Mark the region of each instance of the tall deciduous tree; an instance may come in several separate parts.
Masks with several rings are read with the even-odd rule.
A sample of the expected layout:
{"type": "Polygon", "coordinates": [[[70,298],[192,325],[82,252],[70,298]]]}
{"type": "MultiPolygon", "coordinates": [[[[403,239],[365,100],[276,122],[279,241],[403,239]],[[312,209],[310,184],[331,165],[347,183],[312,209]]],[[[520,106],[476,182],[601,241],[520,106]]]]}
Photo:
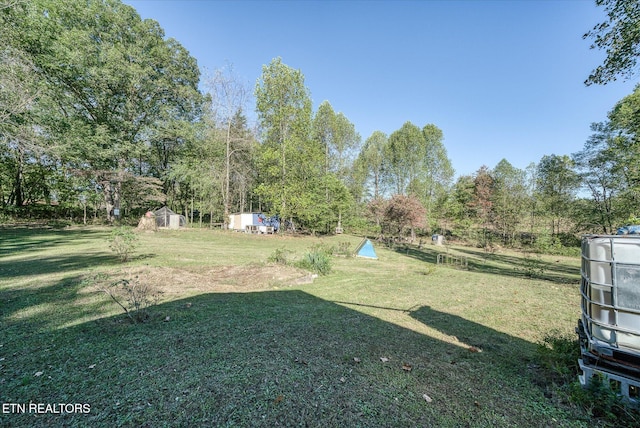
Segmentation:
{"type": "Polygon", "coordinates": [[[46,125],[37,119],[48,95],[42,90],[42,86],[36,77],[33,62],[16,41],[20,36],[19,30],[14,24],[16,16],[21,16],[27,13],[27,2],[0,2],[0,79],[0,205],[14,205],[19,207],[37,200],[51,201],[50,178],[55,171],[55,165],[50,158],[43,135],[47,131],[46,125]]]}
{"type": "Polygon", "coordinates": [[[637,75],[637,61],[640,54],[640,0],[595,0],[596,5],[604,7],[607,17],[605,21],[595,26],[582,37],[592,39],[591,49],[605,49],[606,57],[603,64],[594,69],[585,82],[586,85],[597,84],[604,84],[616,80],[618,76],[629,78],[637,75]]]}
{"type": "Polygon", "coordinates": [[[443,143],[443,132],[436,126],[432,124],[428,124],[423,127],[422,132],[424,139],[424,151],[422,161],[421,174],[421,198],[427,210],[427,216],[434,219],[440,217],[442,206],[445,202],[448,194],[451,188],[452,181],[454,174],[454,170],[443,143]]]}
{"type": "Polygon", "coordinates": [[[242,113],[246,107],[248,92],[247,87],[234,75],[232,67],[228,65],[227,69],[219,69],[205,82],[212,100],[212,111],[214,131],[210,136],[224,144],[224,164],[223,183],[221,191],[223,204],[223,225],[227,227],[232,201],[232,182],[245,183],[249,181],[249,172],[243,162],[250,158],[244,152],[250,152],[253,146],[253,137],[246,127],[246,119],[242,113]]]}
{"type": "Polygon", "coordinates": [[[545,211],[550,215],[551,225],[551,230],[554,235],[562,232],[562,222],[570,217],[571,207],[573,201],[580,183],[580,178],[574,169],[574,163],[570,157],[566,155],[545,155],[538,164],[537,171],[537,191],[545,211]]]}
{"type": "Polygon", "coordinates": [[[612,138],[608,138],[607,148],[615,154],[616,168],[624,180],[621,186],[632,200],[636,203],[640,201],[640,166],[638,162],[640,155],[640,85],[638,85],[631,94],[620,100],[608,114],[609,122],[606,126],[610,133],[612,138]]]}
{"type": "Polygon", "coordinates": [[[512,166],[506,159],[502,159],[493,169],[493,177],[495,181],[493,197],[493,221],[505,244],[512,244],[514,240],[515,234],[519,229],[525,216],[526,210],[529,205],[529,198],[527,192],[525,172],[512,166]]]}
{"type": "Polygon", "coordinates": [[[196,62],[178,42],[172,39],[165,40],[163,31],[154,20],[141,20],[133,8],[115,0],[71,0],[62,2],[50,0],[36,0],[30,2],[25,13],[12,15],[12,26],[19,29],[19,35],[13,39],[14,46],[27,54],[50,96],[55,99],[57,108],[51,111],[51,121],[56,123],[55,138],[63,142],[58,155],[71,171],[88,176],[103,190],[106,203],[107,218],[111,220],[114,207],[118,209],[123,190],[121,185],[130,177],[135,177],[149,169],[148,142],[158,130],[158,124],[172,122],[190,123],[198,117],[201,98],[198,88],[199,72],[196,62]]]}
{"type": "Polygon", "coordinates": [[[585,213],[580,217],[588,222],[585,226],[588,231],[596,224],[602,233],[613,233],[616,221],[628,216],[628,212],[616,212],[616,202],[624,186],[624,177],[619,167],[614,144],[615,137],[608,123],[594,123],[590,129],[594,132],[580,152],[573,154],[573,159],[582,180],[582,185],[589,193],[591,197],[586,206],[589,213],[585,213]]]}
{"type": "Polygon", "coordinates": [[[573,154],[573,158],[581,178],[583,187],[588,191],[590,198],[582,201],[583,215],[579,218],[586,231],[596,226],[605,233],[610,233],[630,216],[637,216],[640,202],[640,167],[637,160],[640,155],[640,86],[636,86],[633,93],[620,100],[608,114],[609,121],[591,124],[593,133],[580,152],[573,154]]]}
{"type": "Polygon", "coordinates": [[[330,152],[331,157],[330,162],[332,166],[332,170],[340,180],[346,181],[350,173],[352,165],[360,145],[361,141],[360,135],[356,132],[355,127],[343,113],[338,112],[334,118],[333,146],[330,152]]]}
{"type": "MultiPolygon", "coordinates": [[[[328,101],[324,101],[319,107],[312,121],[312,136],[316,143],[324,149],[324,180],[325,201],[327,212],[324,218],[333,220],[333,213],[337,212],[337,223],[339,228],[341,227],[342,215],[349,207],[348,201],[352,200],[352,196],[345,199],[348,184],[353,189],[356,178],[353,169],[354,154],[359,145],[360,137],[355,130],[355,126],[341,113],[336,114],[331,105],[328,101]],[[334,201],[342,201],[338,205],[334,201]]],[[[328,223],[325,228],[329,227],[328,223]]]]}
{"type": "Polygon", "coordinates": [[[474,194],[474,178],[470,175],[462,175],[457,179],[452,188],[451,194],[445,203],[443,213],[446,219],[452,221],[453,232],[458,235],[463,237],[470,238],[473,223],[476,217],[476,213],[473,206],[474,194]]]}
{"type": "Polygon", "coordinates": [[[424,138],[420,128],[410,122],[405,122],[399,130],[395,131],[389,136],[388,143],[384,150],[385,158],[385,169],[387,179],[396,194],[403,195],[411,194],[419,196],[418,184],[422,158],[424,154],[424,138]]]}
{"type": "Polygon", "coordinates": [[[324,148],[324,168],[325,174],[328,174],[332,165],[330,153],[336,137],[335,121],[336,121],[335,113],[331,105],[328,101],[323,101],[318,108],[318,109],[313,118],[312,125],[312,137],[324,148]]]}
{"type": "Polygon", "coordinates": [[[383,167],[385,160],[385,148],[388,142],[388,138],[386,134],[380,131],[374,131],[366,141],[358,156],[356,163],[356,169],[362,183],[362,188],[365,189],[369,188],[368,195],[371,199],[375,200],[380,199],[384,191],[383,184],[383,167]]]}
{"type": "Polygon", "coordinates": [[[486,246],[489,242],[488,228],[492,221],[493,215],[493,203],[495,187],[495,180],[490,170],[487,166],[484,165],[475,173],[473,181],[474,185],[473,197],[470,203],[475,210],[477,218],[480,219],[483,225],[483,237],[482,244],[486,246]]]}
{"type": "Polygon", "coordinates": [[[280,58],[274,58],[269,65],[263,66],[263,72],[256,85],[255,92],[258,118],[262,133],[262,140],[260,160],[261,176],[257,191],[265,201],[271,204],[271,210],[280,214],[283,218],[304,217],[309,221],[318,217],[318,192],[325,188],[320,183],[324,168],[323,148],[311,138],[311,125],[312,111],[310,94],[304,83],[304,76],[300,70],[296,70],[284,64],[280,58]]]}
{"type": "Polygon", "coordinates": [[[176,200],[171,205],[183,207],[188,204],[201,213],[209,213],[211,222],[222,217],[223,213],[222,192],[224,185],[224,142],[218,139],[219,133],[214,124],[210,115],[206,115],[202,123],[196,128],[196,132],[186,140],[184,145],[181,149],[179,157],[171,163],[167,178],[170,182],[172,187],[172,194],[176,200]]]}

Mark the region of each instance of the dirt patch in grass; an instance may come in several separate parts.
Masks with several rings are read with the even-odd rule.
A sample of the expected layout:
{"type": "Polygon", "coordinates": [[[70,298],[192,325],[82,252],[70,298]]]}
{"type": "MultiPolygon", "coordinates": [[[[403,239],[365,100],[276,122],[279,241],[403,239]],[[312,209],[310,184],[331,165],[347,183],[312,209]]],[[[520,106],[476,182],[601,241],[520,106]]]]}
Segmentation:
{"type": "Polygon", "coordinates": [[[219,266],[209,269],[188,270],[168,267],[134,267],[120,271],[109,276],[108,281],[116,281],[120,279],[131,279],[137,277],[141,282],[149,285],[156,291],[160,292],[167,298],[213,292],[249,292],[287,287],[302,283],[309,277],[308,273],[291,267],[279,265],[252,265],[248,266],[219,266]]]}

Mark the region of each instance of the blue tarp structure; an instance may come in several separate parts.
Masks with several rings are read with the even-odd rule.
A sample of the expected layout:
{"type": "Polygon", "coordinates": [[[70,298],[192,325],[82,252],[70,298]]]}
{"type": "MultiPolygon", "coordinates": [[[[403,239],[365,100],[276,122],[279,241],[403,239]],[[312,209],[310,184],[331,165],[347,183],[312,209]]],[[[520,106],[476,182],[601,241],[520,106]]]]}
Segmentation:
{"type": "Polygon", "coordinates": [[[630,225],[628,226],[624,226],[617,229],[617,235],[636,235],[640,234],[640,225],[630,225]]]}
{"type": "Polygon", "coordinates": [[[365,238],[358,246],[355,252],[357,257],[362,257],[374,259],[378,259],[375,251],[373,245],[370,240],[365,238]]]}

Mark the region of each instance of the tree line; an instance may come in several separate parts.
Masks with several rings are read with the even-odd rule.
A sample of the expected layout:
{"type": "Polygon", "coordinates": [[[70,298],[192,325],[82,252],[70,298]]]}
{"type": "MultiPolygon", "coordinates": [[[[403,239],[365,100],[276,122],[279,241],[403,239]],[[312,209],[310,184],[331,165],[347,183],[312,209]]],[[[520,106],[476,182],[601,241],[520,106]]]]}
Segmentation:
{"type": "Polygon", "coordinates": [[[452,234],[487,246],[497,241],[509,246],[529,240],[556,242],[580,232],[609,232],[635,217],[640,179],[637,163],[640,88],[616,104],[604,122],[593,125],[593,134],[580,152],[569,155],[549,155],[521,171],[504,159],[492,168],[483,165],[474,174],[456,177],[445,147],[443,132],[434,124],[405,123],[389,135],[377,130],[363,140],[347,117],[325,101],[314,111],[303,73],[275,58],[265,66],[253,89],[239,80],[230,65],[202,76],[196,61],[178,41],[166,37],[158,22],[141,19],[134,9],[116,0],[54,0],[0,1],[0,183],[0,217],[4,219],[32,217],[75,217],[85,208],[95,220],[111,222],[120,217],[136,218],[145,211],[164,204],[186,215],[192,223],[227,223],[230,212],[261,211],[290,221],[309,231],[327,233],[345,227],[360,231],[393,235],[424,233],[452,234]],[[246,116],[254,108],[258,122],[252,126],[246,116]]]}

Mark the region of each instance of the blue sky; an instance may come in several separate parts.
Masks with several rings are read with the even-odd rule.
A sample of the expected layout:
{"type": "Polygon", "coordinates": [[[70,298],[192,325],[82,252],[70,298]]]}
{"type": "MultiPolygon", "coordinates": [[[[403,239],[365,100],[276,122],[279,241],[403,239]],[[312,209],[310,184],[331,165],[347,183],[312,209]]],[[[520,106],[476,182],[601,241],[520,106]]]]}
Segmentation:
{"type": "Polygon", "coordinates": [[[590,41],[581,39],[583,34],[605,18],[604,10],[588,0],[418,1],[284,1],[124,0],[137,9],[141,17],[157,20],[168,36],[177,39],[197,60],[202,69],[214,70],[232,64],[235,72],[252,90],[265,65],[278,56],[290,67],[302,70],[316,108],[325,99],[353,123],[364,141],[375,129],[390,134],[408,120],[421,127],[431,122],[444,132],[444,143],[457,175],[471,174],[483,165],[493,168],[503,157],[520,169],[550,154],[570,154],[580,150],[591,133],[589,124],[604,120],[615,103],[633,91],[636,81],[617,81],[604,86],[585,86],[583,82],[604,57],[604,52],[589,49],[590,41]]]}

